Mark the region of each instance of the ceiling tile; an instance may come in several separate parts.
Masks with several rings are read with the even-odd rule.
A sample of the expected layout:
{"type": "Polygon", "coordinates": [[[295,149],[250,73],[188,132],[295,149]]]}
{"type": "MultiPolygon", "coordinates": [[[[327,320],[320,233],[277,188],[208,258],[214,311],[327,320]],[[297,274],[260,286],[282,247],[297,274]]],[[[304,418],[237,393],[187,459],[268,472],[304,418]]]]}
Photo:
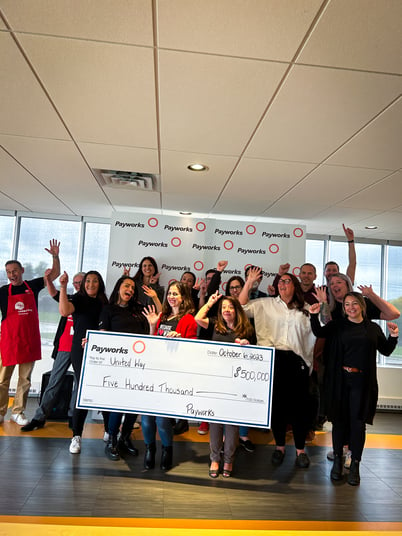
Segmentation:
{"type": "Polygon", "coordinates": [[[175,52],[160,51],[160,86],[161,142],[164,149],[217,154],[236,155],[240,153],[256,125],[285,70],[285,66],[280,64],[232,58],[175,52]]]}
{"type": "Polygon", "coordinates": [[[393,99],[397,97],[401,89],[401,82],[395,77],[348,71],[297,66],[293,69],[263,121],[246,152],[246,156],[284,160],[292,160],[310,162],[320,162],[330,154],[383,109],[393,99]]]}
{"type": "Polygon", "coordinates": [[[21,41],[46,88],[75,138],[82,141],[121,145],[155,148],[157,144],[153,53],[151,49],[93,42],[22,35],[21,41]]]}
{"type": "Polygon", "coordinates": [[[360,192],[352,196],[340,203],[340,206],[352,208],[364,208],[382,211],[388,211],[400,206],[402,198],[402,172],[395,173],[391,176],[360,192]]]}
{"type": "MultiPolygon", "coordinates": [[[[96,214],[101,213],[109,203],[86,164],[72,142],[6,136],[0,135],[0,142],[14,158],[26,168],[47,188],[59,199],[63,199],[64,204],[75,214],[81,215],[82,211],[90,210],[94,216],[94,207],[99,204],[99,210],[96,210],[96,214]]],[[[55,207],[56,201],[47,203],[47,211],[57,213],[64,210],[68,212],[65,206],[55,207]]]]}
{"type": "Polygon", "coordinates": [[[98,0],[94,1],[64,0],[37,0],[33,2],[29,0],[2,0],[1,7],[11,27],[17,31],[83,39],[153,46],[152,9],[152,0],[98,0]]]}
{"type": "Polygon", "coordinates": [[[203,208],[199,211],[209,210],[215,202],[227,179],[235,166],[237,159],[233,157],[210,155],[198,153],[187,153],[172,151],[162,151],[161,155],[162,169],[162,188],[163,198],[167,195],[181,195],[184,191],[185,195],[193,196],[194,200],[201,198],[208,199],[208,209],[203,208]],[[205,172],[194,172],[187,169],[187,166],[193,163],[202,163],[210,169],[205,172]]]}
{"type": "Polygon", "coordinates": [[[1,123],[0,132],[18,135],[68,139],[69,137],[67,132],[26,62],[11,37],[6,33],[0,33],[0,54],[1,58],[0,81],[1,88],[0,109],[1,123]]]}
{"type": "Polygon", "coordinates": [[[86,160],[91,168],[138,172],[159,174],[158,152],[154,149],[149,149],[111,145],[88,143],[83,142],[78,144],[86,160]]]}
{"type": "Polygon", "coordinates": [[[402,40],[401,24],[402,18],[402,2],[398,0],[336,0],[328,4],[317,26],[308,41],[298,60],[302,63],[323,65],[392,73],[402,73],[402,64],[401,60],[402,40]]]}
{"type": "Polygon", "coordinates": [[[233,174],[221,197],[214,208],[214,211],[231,212],[242,214],[249,213],[258,214],[262,212],[295,184],[315,166],[307,163],[286,162],[243,158],[233,174]]]}
{"type": "MultiPolygon", "coordinates": [[[[72,214],[72,212],[50,191],[9,155],[4,150],[0,149],[0,160],[1,178],[0,191],[3,195],[0,199],[2,209],[8,209],[57,213],[62,212],[66,214],[72,214]]],[[[1,142],[5,140],[0,136],[1,142]]]]}
{"type": "Polygon", "coordinates": [[[283,0],[279,2],[275,0],[202,0],[158,0],[158,25],[159,47],[252,58],[273,59],[286,62],[291,60],[305,35],[321,4],[321,0],[283,0]]]}
{"type": "Polygon", "coordinates": [[[402,133],[402,97],[394,105],[390,107],[350,141],[332,156],[328,161],[329,163],[385,169],[397,170],[402,167],[402,153],[401,149],[402,133]]]}

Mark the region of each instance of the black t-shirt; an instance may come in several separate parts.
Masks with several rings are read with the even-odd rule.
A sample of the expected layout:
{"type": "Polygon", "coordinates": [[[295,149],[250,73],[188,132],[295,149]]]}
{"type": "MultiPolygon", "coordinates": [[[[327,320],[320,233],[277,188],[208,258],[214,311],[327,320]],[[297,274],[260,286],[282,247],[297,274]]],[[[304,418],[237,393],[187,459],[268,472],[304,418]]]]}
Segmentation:
{"type": "MultiPolygon", "coordinates": [[[[8,292],[9,284],[0,287],[0,307],[2,315],[2,321],[6,318],[7,314],[8,298],[8,292]]],[[[38,295],[40,291],[44,288],[44,278],[40,277],[26,282],[32,291],[34,296],[37,308],[38,306],[38,295]]],[[[14,295],[20,294],[24,294],[28,291],[27,287],[24,283],[21,285],[16,285],[18,286],[11,285],[11,294],[14,295]]]]}
{"type": "Polygon", "coordinates": [[[161,322],[157,330],[157,335],[162,336],[168,336],[169,332],[173,331],[177,331],[176,330],[179,320],[177,317],[173,317],[172,319],[161,322]]]}
{"type": "Polygon", "coordinates": [[[86,330],[98,330],[99,320],[100,315],[103,305],[99,299],[89,297],[89,296],[77,293],[71,297],[71,302],[74,306],[75,310],[72,315],[73,319],[74,331],[71,354],[79,356],[83,354],[82,340],[86,335],[86,330]]]}
{"type": "Polygon", "coordinates": [[[118,305],[109,304],[104,306],[101,312],[99,323],[99,329],[109,331],[128,333],[149,334],[149,326],[148,322],[142,313],[142,307],[137,309],[133,309],[129,307],[121,307],[118,305]]]}

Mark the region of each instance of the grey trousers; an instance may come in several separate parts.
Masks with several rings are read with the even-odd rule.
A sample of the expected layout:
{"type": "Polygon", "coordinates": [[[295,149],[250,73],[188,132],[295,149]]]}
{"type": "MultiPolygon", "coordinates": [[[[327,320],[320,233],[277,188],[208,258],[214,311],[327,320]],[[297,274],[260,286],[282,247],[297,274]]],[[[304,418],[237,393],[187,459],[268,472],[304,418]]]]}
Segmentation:
{"type": "Polygon", "coordinates": [[[53,365],[48,384],[42,396],[41,403],[35,413],[33,419],[44,422],[51,413],[54,407],[57,398],[62,386],[64,377],[71,363],[70,356],[70,352],[59,351],[53,365]]]}
{"type": "Polygon", "coordinates": [[[227,424],[209,423],[210,443],[210,458],[211,462],[220,462],[221,458],[221,452],[223,441],[223,435],[225,435],[224,446],[224,453],[223,455],[224,463],[233,463],[235,452],[238,444],[239,432],[239,426],[227,424]]]}

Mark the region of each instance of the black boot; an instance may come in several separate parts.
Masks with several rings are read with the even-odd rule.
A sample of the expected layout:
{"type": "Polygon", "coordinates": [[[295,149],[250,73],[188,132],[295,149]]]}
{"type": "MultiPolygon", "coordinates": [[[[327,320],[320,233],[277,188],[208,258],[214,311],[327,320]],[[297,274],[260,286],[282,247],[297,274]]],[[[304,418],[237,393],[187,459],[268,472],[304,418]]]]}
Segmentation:
{"type": "Polygon", "coordinates": [[[118,443],[117,438],[116,436],[112,436],[105,447],[105,453],[107,457],[111,460],[116,461],[120,460],[120,457],[119,452],[117,447],[118,443]]]}
{"type": "Polygon", "coordinates": [[[132,442],[129,434],[125,436],[121,435],[118,442],[118,447],[119,451],[123,453],[127,453],[133,456],[138,456],[139,452],[137,448],[134,446],[132,442]]]}
{"type": "Polygon", "coordinates": [[[146,448],[144,460],[144,468],[147,469],[153,469],[155,466],[155,460],[156,446],[155,442],[150,444],[146,445],[146,448]]]}
{"type": "Polygon", "coordinates": [[[330,474],[331,480],[337,481],[342,480],[342,479],[343,457],[339,455],[335,455],[334,458],[333,466],[330,474]]]}
{"type": "Polygon", "coordinates": [[[352,459],[349,471],[348,480],[347,479],[349,485],[356,486],[360,484],[359,464],[360,462],[356,460],[352,459]]]}
{"type": "Polygon", "coordinates": [[[171,446],[162,446],[162,451],[160,468],[165,471],[167,471],[172,468],[173,462],[173,447],[171,446]]]}
{"type": "Polygon", "coordinates": [[[188,421],[183,419],[180,419],[175,423],[173,427],[173,431],[174,435],[179,435],[184,433],[188,431],[189,429],[188,421]]]}

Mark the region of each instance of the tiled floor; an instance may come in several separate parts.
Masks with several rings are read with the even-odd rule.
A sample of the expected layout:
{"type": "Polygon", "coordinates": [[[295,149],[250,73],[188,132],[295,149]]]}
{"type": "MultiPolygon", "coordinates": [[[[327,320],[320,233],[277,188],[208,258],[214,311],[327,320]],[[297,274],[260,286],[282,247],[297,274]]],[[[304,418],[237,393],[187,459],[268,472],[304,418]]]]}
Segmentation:
{"type": "Polygon", "coordinates": [[[402,414],[381,413],[376,415],[375,426],[371,427],[361,467],[362,486],[354,488],[343,482],[335,484],[330,481],[329,474],[331,465],[326,458],[330,436],[329,432],[321,434],[308,448],[312,464],[308,470],[297,469],[294,464],[294,447],[289,445],[283,466],[275,469],[270,462],[272,448],[270,434],[252,430],[253,439],[258,443],[255,453],[237,452],[233,478],[212,480],[208,475],[209,447],[207,439],[196,434],[196,426],[174,443],[174,468],[165,474],[158,468],[148,472],[143,469],[142,460],[144,449],[141,432],[136,431],[136,444],[140,451],[140,457],[113,462],[105,458],[101,424],[88,425],[81,454],[72,456],[68,451],[70,432],[65,423],[48,423],[44,429],[24,435],[14,423],[5,423],[0,438],[0,464],[1,470],[0,515],[37,516],[54,516],[181,519],[324,521],[371,522],[402,522],[402,414]]]}

